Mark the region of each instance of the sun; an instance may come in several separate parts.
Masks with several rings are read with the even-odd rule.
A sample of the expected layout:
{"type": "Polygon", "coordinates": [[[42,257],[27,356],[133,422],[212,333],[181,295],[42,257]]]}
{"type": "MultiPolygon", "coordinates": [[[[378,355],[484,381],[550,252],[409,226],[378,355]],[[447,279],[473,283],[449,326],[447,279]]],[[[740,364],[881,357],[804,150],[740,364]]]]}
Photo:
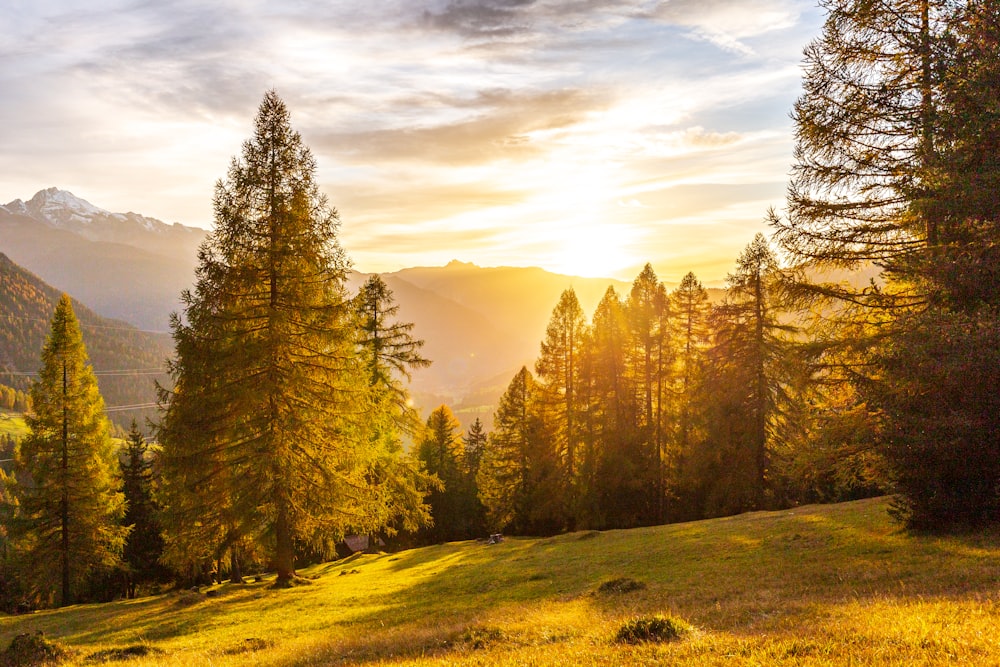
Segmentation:
{"type": "Polygon", "coordinates": [[[635,264],[635,260],[625,246],[625,240],[617,236],[618,232],[613,225],[586,223],[578,225],[569,225],[564,238],[556,243],[551,263],[553,270],[559,273],[583,277],[615,277],[622,271],[635,264]]]}

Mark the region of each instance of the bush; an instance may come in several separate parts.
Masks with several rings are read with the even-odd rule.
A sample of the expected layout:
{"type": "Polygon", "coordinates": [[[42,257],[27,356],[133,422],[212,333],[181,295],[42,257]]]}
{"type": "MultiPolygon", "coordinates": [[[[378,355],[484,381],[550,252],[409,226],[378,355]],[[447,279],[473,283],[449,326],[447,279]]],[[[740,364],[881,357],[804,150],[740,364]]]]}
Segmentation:
{"type": "Polygon", "coordinates": [[[647,586],[643,583],[630,578],[620,578],[607,581],[600,585],[597,592],[601,594],[623,594],[643,589],[647,586]]]}
{"type": "Polygon", "coordinates": [[[619,629],[615,637],[615,643],[626,644],[635,644],[649,642],[661,643],[678,640],[690,631],[690,626],[681,620],[657,615],[650,617],[643,617],[630,620],[619,629]]]}
{"type": "Polygon", "coordinates": [[[69,657],[68,652],[57,644],[47,641],[41,632],[34,635],[25,633],[16,635],[6,650],[0,654],[0,667],[31,667],[41,665],[51,665],[56,664],[69,657]]]}

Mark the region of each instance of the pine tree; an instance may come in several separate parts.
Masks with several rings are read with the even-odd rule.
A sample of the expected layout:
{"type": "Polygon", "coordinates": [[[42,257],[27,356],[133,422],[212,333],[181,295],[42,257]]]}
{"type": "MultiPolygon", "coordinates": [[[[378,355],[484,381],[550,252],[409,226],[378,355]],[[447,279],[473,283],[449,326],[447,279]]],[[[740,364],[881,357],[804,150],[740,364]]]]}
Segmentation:
{"type": "Polygon", "coordinates": [[[569,513],[570,529],[575,526],[580,490],[579,476],[581,435],[579,387],[580,379],[580,359],[586,336],[587,326],[585,316],[574,291],[571,287],[563,292],[551,316],[535,367],[542,386],[540,399],[548,409],[564,471],[566,486],[566,502],[569,513]]]}
{"type": "Polygon", "coordinates": [[[31,388],[33,411],[25,417],[30,432],[21,444],[18,466],[31,482],[17,486],[19,509],[17,542],[31,564],[33,583],[42,591],[57,591],[59,605],[71,604],[82,582],[102,569],[108,569],[118,564],[127,530],[118,524],[125,510],[123,497],[114,486],[114,454],[104,407],[69,297],[64,295],[58,303],[51,324],[51,330],[42,352],[42,367],[38,379],[31,388]]]}
{"type": "Polygon", "coordinates": [[[728,415],[714,419],[715,425],[730,429],[725,420],[736,419],[741,423],[727,432],[738,435],[729,438],[716,431],[716,441],[707,443],[711,447],[728,447],[743,467],[743,489],[728,492],[731,498],[743,498],[743,505],[737,509],[765,508],[768,485],[769,458],[777,435],[779,414],[788,397],[787,391],[790,375],[787,365],[790,358],[788,338],[794,328],[779,321],[779,289],[781,274],[775,257],[763,235],[758,233],[738,259],[736,270],[727,277],[727,298],[716,310],[717,326],[715,355],[716,377],[722,386],[713,387],[712,391],[727,405],[728,415]]]}
{"type": "Polygon", "coordinates": [[[295,577],[295,544],[325,546],[355,521],[365,500],[367,458],[372,455],[358,431],[364,394],[355,358],[349,303],[344,290],[347,261],[335,238],[340,219],[315,186],[315,160],[290,125],[286,104],[271,90],[260,105],[253,137],[244,144],[241,159],[234,159],[226,179],[217,185],[214,199],[215,227],[199,252],[196,290],[183,294],[186,322],[176,317],[172,325],[178,354],[170,369],[177,386],[164,396],[166,411],[159,430],[164,449],[164,488],[175,552],[251,537],[266,544],[277,571],[277,586],[288,585],[295,577]]]}
{"type": "Polygon", "coordinates": [[[465,445],[461,433],[461,425],[448,406],[441,405],[431,413],[427,421],[425,433],[418,446],[418,455],[428,472],[440,480],[442,487],[431,491],[429,498],[434,525],[427,533],[436,541],[445,541],[472,537],[478,528],[476,488],[466,472],[465,445]]]}
{"type": "Polygon", "coordinates": [[[169,574],[159,562],[164,546],[159,517],[161,509],[153,496],[153,463],[149,455],[149,445],[133,419],[119,462],[122,485],[121,489],[127,504],[122,524],[131,528],[124,547],[123,558],[129,569],[128,598],[135,598],[137,584],[161,581],[169,574]]]}
{"type": "Polygon", "coordinates": [[[481,463],[478,480],[479,493],[493,530],[510,529],[519,534],[550,534],[564,528],[565,522],[563,480],[556,450],[553,443],[551,426],[546,422],[539,404],[539,388],[527,367],[523,367],[512,380],[501,399],[494,417],[494,429],[489,439],[487,449],[481,463]]]}

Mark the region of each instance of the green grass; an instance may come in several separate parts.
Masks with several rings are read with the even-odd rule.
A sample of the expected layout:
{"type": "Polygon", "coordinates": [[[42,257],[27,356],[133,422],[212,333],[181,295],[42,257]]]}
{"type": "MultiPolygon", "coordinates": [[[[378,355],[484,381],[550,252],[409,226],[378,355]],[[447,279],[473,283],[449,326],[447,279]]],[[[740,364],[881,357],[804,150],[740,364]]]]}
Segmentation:
{"type": "Polygon", "coordinates": [[[1000,653],[1000,535],[935,538],[904,534],[886,515],[887,501],[881,499],[626,531],[577,533],[542,539],[510,539],[494,547],[467,541],[391,554],[356,557],[303,570],[313,584],[286,590],[270,590],[267,583],[217,586],[219,597],[177,593],[104,605],[87,605],[0,619],[0,649],[17,633],[43,631],[47,637],[77,651],[79,664],[94,653],[142,645],[159,652],[127,660],[129,665],[456,665],[661,665],[877,665],[996,664],[1000,653]],[[691,628],[672,642],[615,643],[617,633],[637,618],[663,616],[691,628]],[[639,586],[601,585],[630,578],[639,586]]]}
{"type": "Polygon", "coordinates": [[[21,414],[0,409],[0,435],[12,435],[15,439],[19,439],[28,434],[28,429],[21,414]]]}

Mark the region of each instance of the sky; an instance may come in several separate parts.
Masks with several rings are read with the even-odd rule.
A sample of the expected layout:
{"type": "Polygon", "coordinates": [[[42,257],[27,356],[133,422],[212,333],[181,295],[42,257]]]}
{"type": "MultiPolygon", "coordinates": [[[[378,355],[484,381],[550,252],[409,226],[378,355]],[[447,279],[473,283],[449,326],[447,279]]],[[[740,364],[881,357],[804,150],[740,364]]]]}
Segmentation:
{"type": "Polygon", "coordinates": [[[318,183],[341,216],[340,240],[357,269],[370,273],[444,264],[454,259],[486,266],[537,266],[560,273],[631,280],[648,261],[663,281],[675,283],[690,270],[709,285],[723,280],[743,248],[762,230],[768,208],[782,209],[793,153],[792,105],[800,92],[802,50],[819,32],[823,17],[814,0],[289,0],[280,3],[258,0],[5,0],[0,7],[0,204],[55,185],[112,212],[135,212],[169,222],[211,228],[213,189],[252,132],[252,122],[265,91],[274,89],[289,106],[292,124],[316,158],[318,183]]]}

